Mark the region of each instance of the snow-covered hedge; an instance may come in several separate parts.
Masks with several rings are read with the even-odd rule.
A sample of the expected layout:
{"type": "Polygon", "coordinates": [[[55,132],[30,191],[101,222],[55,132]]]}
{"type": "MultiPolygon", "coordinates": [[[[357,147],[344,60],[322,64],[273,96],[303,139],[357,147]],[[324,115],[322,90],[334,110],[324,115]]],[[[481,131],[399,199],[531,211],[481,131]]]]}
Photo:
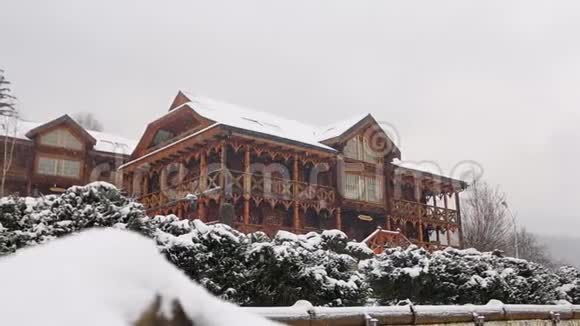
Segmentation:
{"type": "Polygon", "coordinates": [[[545,304],[554,302],[560,299],[574,301],[567,292],[558,289],[561,285],[561,281],[568,283],[574,279],[564,280],[549,270],[535,263],[503,256],[499,252],[481,253],[472,249],[464,250],[448,249],[430,254],[424,250],[413,246],[405,250],[391,249],[382,254],[361,263],[361,269],[367,277],[377,296],[383,304],[391,304],[403,299],[410,299],[413,303],[424,304],[485,304],[493,299],[515,304],[545,304]]]}
{"type": "Polygon", "coordinates": [[[416,247],[390,249],[380,255],[373,255],[366,245],[349,241],[344,233],[335,230],[299,235],[281,231],[272,239],[261,232],[245,235],[223,224],[206,225],[200,221],[181,220],[174,216],[145,217],[142,206],[123,197],[115,187],[104,183],[97,183],[84,187],[72,187],[61,196],[47,196],[39,199],[9,197],[0,199],[0,255],[9,254],[23,247],[43,243],[49,240],[90,227],[111,227],[134,230],[155,239],[159,249],[171,262],[211,292],[222,298],[241,305],[256,306],[290,305],[302,298],[316,305],[337,306],[361,305],[371,299],[382,304],[394,304],[407,299],[418,304],[484,304],[493,298],[508,303],[545,304],[560,300],[580,303],[580,272],[572,267],[564,267],[554,272],[532,262],[504,257],[499,253],[481,253],[472,249],[464,250],[452,249],[431,253],[416,247]]]}

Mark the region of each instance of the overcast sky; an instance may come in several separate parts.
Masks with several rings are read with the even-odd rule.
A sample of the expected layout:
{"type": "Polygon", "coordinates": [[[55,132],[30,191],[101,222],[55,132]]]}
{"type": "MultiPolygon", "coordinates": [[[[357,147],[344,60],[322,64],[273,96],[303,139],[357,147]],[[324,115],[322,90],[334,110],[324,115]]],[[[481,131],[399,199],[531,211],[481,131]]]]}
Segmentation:
{"type": "Polygon", "coordinates": [[[319,125],[367,112],[396,126],[404,160],[436,160],[446,173],[462,160],[474,160],[483,166],[485,180],[502,186],[521,222],[539,233],[576,235],[579,225],[580,174],[577,168],[580,149],[580,1],[467,1],[313,1],[182,1],[56,0],[50,1],[0,0],[0,66],[13,83],[14,94],[19,98],[19,108],[27,119],[40,121],[66,113],[93,111],[104,124],[107,131],[138,139],[147,123],[167,110],[174,95],[181,89],[319,125]]]}

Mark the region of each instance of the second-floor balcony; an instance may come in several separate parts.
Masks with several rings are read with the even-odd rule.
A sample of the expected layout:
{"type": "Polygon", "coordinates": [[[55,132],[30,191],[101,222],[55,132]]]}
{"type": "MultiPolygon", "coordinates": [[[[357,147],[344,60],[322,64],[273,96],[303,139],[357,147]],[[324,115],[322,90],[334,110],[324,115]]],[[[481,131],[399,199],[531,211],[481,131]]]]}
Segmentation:
{"type": "Polygon", "coordinates": [[[138,200],[148,211],[184,200],[190,194],[210,197],[217,195],[236,200],[245,196],[252,198],[281,201],[316,202],[321,203],[322,206],[333,207],[336,201],[336,194],[335,189],[331,187],[292,180],[288,178],[280,178],[260,173],[247,173],[240,171],[226,169],[212,171],[204,175],[199,175],[172,185],[168,185],[157,191],[140,196],[138,200]]]}
{"type": "Polygon", "coordinates": [[[401,218],[407,220],[420,220],[425,223],[442,224],[457,223],[458,218],[458,214],[456,210],[439,207],[433,205],[429,205],[417,202],[400,199],[394,199],[393,202],[391,216],[395,218],[401,218]]]}

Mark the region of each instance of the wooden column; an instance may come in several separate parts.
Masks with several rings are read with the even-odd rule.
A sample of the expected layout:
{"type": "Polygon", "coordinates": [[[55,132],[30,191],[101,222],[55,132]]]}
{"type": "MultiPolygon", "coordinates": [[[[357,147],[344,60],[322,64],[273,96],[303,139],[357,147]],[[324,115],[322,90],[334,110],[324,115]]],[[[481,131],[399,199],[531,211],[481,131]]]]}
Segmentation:
{"type": "Polygon", "coordinates": [[[418,239],[420,243],[423,243],[424,239],[423,234],[423,223],[421,222],[416,223],[418,224],[418,239]]]}
{"type": "Polygon", "coordinates": [[[462,227],[462,220],[460,207],[460,203],[459,192],[455,192],[454,194],[456,203],[456,207],[457,220],[459,236],[459,247],[463,249],[464,243],[464,241],[462,227]]]}
{"type": "Polygon", "coordinates": [[[340,207],[336,209],[336,227],[338,230],[342,230],[342,222],[341,209],[340,207]]]}
{"type": "Polygon", "coordinates": [[[179,166],[178,175],[178,183],[183,183],[184,180],[187,173],[187,172],[184,161],[180,161],[179,163],[178,161],[179,166]]]}
{"type": "MultiPolygon", "coordinates": [[[[127,172],[127,173],[123,173],[123,187],[126,192],[128,196],[132,197],[135,195],[133,189],[134,172],[127,172]]],[[[31,189],[27,195],[32,196],[32,189],[31,189]]],[[[29,181],[30,183],[30,178],[29,181]]]]}
{"type": "Polygon", "coordinates": [[[207,152],[203,150],[202,149],[200,156],[200,184],[199,188],[203,196],[203,192],[208,189],[207,188],[208,167],[207,166],[207,152]]]}
{"type": "Polygon", "coordinates": [[[220,167],[219,182],[220,192],[222,195],[220,198],[220,202],[224,202],[226,191],[225,186],[226,188],[226,183],[227,151],[227,144],[224,140],[221,145],[220,163],[220,167]]]}
{"type": "MultiPolygon", "coordinates": [[[[451,245],[451,234],[449,224],[449,222],[448,221],[446,225],[447,229],[446,236],[448,246],[451,245]]],[[[448,209],[448,195],[445,193],[443,193],[444,199],[444,203],[445,213],[447,217],[448,209]]]]}
{"type": "Polygon", "coordinates": [[[243,191],[244,204],[243,209],[243,224],[250,224],[250,211],[251,189],[251,150],[250,145],[245,146],[244,160],[244,164],[243,191]]]}
{"type": "Polygon", "coordinates": [[[207,222],[207,213],[205,201],[198,198],[198,219],[205,222],[206,220],[207,222]]]}
{"type": "Polygon", "coordinates": [[[204,193],[207,189],[208,166],[207,165],[207,152],[203,149],[200,154],[200,185],[199,183],[200,194],[198,197],[198,210],[197,214],[199,219],[203,221],[207,221],[207,214],[205,205],[206,205],[203,199],[204,193]]]}
{"type": "Polygon", "coordinates": [[[385,205],[385,209],[386,215],[385,213],[386,224],[385,226],[387,230],[391,230],[390,217],[392,213],[393,199],[393,190],[391,184],[393,180],[393,168],[391,164],[387,162],[384,169],[383,185],[385,205]]]}
{"type": "MultiPolygon", "coordinates": [[[[421,196],[422,194],[419,180],[415,179],[415,194],[416,208],[415,212],[416,216],[416,218],[420,220],[420,223],[422,227],[422,217],[421,210],[422,212],[421,201],[421,196]]],[[[421,239],[422,237],[422,232],[421,234],[421,239]]]]}
{"type": "Polygon", "coordinates": [[[293,198],[293,229],[297,231],[300,227],[299,209],[298,194],[299,196],[298,189],[298,180],[299,166],[298,155],[295,154],[293,162],[293,198]]]}
{"type": "Polygon", "coordinates": [[[144,195],[149,193],[149,173],[147,172],[143,172],[142,177],[143,175],[142,189],[140,189],[141,195],[144,195]]]}

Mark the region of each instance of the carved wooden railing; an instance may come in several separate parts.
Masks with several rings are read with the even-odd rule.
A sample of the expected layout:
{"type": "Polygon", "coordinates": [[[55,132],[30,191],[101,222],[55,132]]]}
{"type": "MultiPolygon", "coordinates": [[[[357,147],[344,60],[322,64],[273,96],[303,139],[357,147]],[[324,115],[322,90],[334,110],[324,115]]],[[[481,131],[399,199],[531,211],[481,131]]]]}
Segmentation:
{"type": "Polygon", "coordinates": [[[164,206],[173,203],[173,202],[185,199],[188,194],[198,194],[210,190],[219,188],[219,180],[221,173],[221,169],[208,173],[207,178],[202,178],[199,176],[186,180],[176,185],[166,187],[159,191],[147,194],[136,199],[142,204],[143,204],[146,210],[164,206]]]}
{"type": "Polygon", "coordinates": [[[287,178],[272,177],[264,174],[250,174],[234,170],[217,170],[210,172],[204,179],[204,176],[197,176],[173,186],[163,188],[162,190],[139,197],[137,200],[143,204],[147,210],[167,205],[179,200],[183,200],[188,194],[198,194],[212,189],[216,189],[229,195],[235,194],[240,195],[247,193],[253,196],[269,199],[286,200],[296,200],[304,202],[310,201],[317,202],[325,202],[328,206],[332,206],[336,200],[336,193],[335,189],[331,187],[300,182],[295,182],[287,178]],[[244,182],[246,178],[250,178],[250,189],[245,189],[244,182]],[[224,185],[222,190],[220,181],[223,175],[224,185]],[[296,199],[294,196],[296,192],[296,199]]]}
{"type": "Polygon", "coordinates": [[[455,210],[432,206],[420,203],[398,199],[394,199],[391,214],[394,218],[401,218],[411,220],[422,220],[426,222],[446,224],[449,223],[457,223],[457,211],[455,210]]]}
{"type": "Polygon", "coordinates": [[[295,182],[288,178],[273,177],[259,173],[247,174],[241,171],[232,170],[228,170],[226,180],[226,191],[234,193],[244,193],[244,177],[248,176],[251,181],[250,194],[266,198],[272,198],[286,200],[293,200],[295,191],[296,190],[298,201],[324,201],[331,204],[335,202],[336,198],[336,193],[335,189],[331,187],[313,184],[309,184],[304,182],[295,182]]]}

